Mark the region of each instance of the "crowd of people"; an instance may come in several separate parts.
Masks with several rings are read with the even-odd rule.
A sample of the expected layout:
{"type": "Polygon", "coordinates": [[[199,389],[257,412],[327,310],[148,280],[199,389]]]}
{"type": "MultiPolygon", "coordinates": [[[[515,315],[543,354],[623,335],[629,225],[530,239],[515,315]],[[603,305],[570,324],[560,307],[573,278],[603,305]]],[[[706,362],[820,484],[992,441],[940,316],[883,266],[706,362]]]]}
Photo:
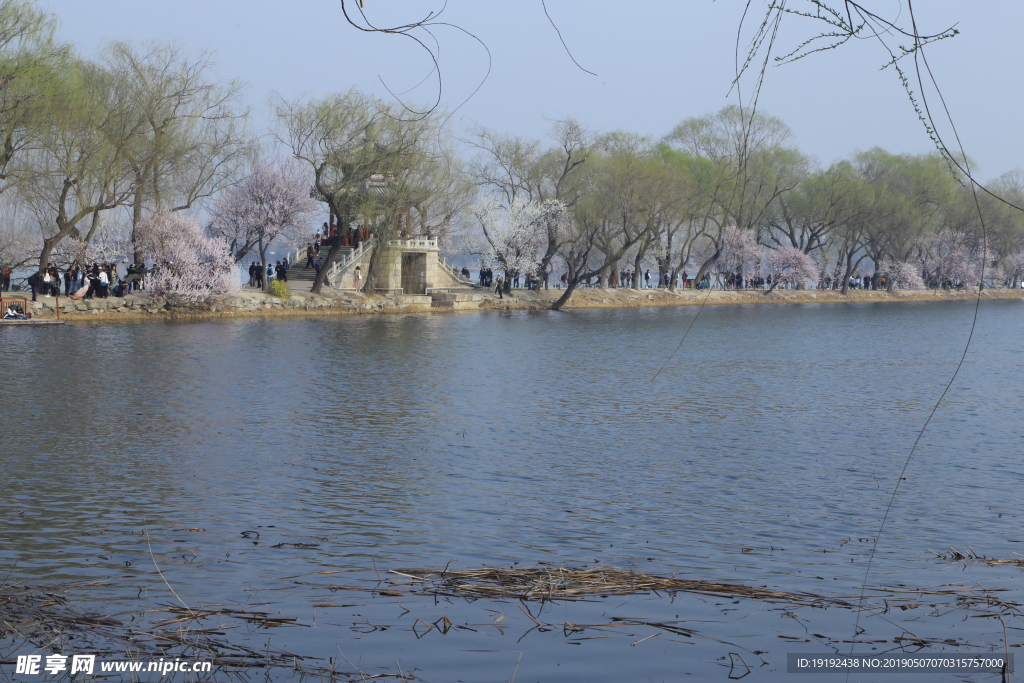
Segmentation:
{"type": "MultiPolygon", "coordinates": [[[[112,294],[116,296],[123,296],[142,289],[145,270],[130,263],[123,281],[119,276],[115,265],[95,262],[90,266],[79,266],[76,262],[63,269],[53,264],[42,271],[33,272],[26,280],[32,295],[32,301],[36,301],[39,294],[45,297],[59,297],[62,291],[64,296],[75,299],[107,298],[112,294]]],[[[5,267],[3,281],[4,291],[10,291],[10,270],[5,267]]]]}
{"type": "MultiPolygon", "coordinates": [[[[704,290],[711,287],[728,290],[757,289],[771,288],[773,282],[772,276],[745,276],[741,273],[723,274],[704,273],[699,282],[685,271],[675,274],[675,288],[704,290]]],[[[611,288],[635,288],[639,289],[670,288],[673,282],[673,274],[668,272],[652,276],[650,269],[641,272],[625,269],[609,274],[606,285],[611,288]]],[[[884,276],[857,275],[850,278],[848,286],[852,289],[885,289],[888,283],[884,276]]],[[[547,278],[538,279],[533,273],[527,273],[523,282],[519,274],[511,275],[511,289],[519,289],[522,282],[527,289],[536,289],[540,285],[547,286],[547,278]]],[[[496,282],[491,268],[484,266],[478,271],[478,281],[481,286],[492,288],[496,282]]],[[[843,283],[841,278],[824,277],[818,285],[818,289],[841,289],[843,283]]],[[[599,287],[602,283],[597,275],[579,282],[580,287],[599,287]]],[[[568,284],[568,273],[563,272],[556,283],[556,287],[565,288],[568,284]]],[[[943,282],[932,286],[946,288],[957,287],[956,283],[943,282]]],[[[469,280],[469,270],[463,267],[463,276],[469,280]]],[[[498,277],[500,281],[504,284],[504,278],[498,277]]]]}
{"type": "MultiPolygon", "coordinates": [[[[539,275],[534,271],[523,274],[517,272],[509,275],[510,288],[517,289],[524,287],[531,290],[535,290],[548,287],[548,273],[543,273],[539,275]]],[[[478,273],[478,281],[481,286],[490,288],[500,281],[500,287],[504,289],[506,278],[501,276],[495,281],[493,270],[489,267],[483,266],[478,273]]],[[[469,268],[463,267],[461,271],[462,276],[468,281],[471,277],[469,268]]]]}
{"type": "Polygon", "coordinates": [[[275,279],[285,282],[288,282],[288,272],[291,266],[288,261],[287,256],[281,260],[276,261],[273,266],[268,263],[265,267],[260,261],[253,261],[250,265],[248,271],[249,279],[248,283],[250,287],[263,289],[265,281],[267,286],[275,279]]]}
{"type": "MultiPolygon", "coordinates": [[[[675,274],[666,271],[660,275],[653,275],[649,268],[641,272],[627,269],[623,269],[609,274],[606,285],[611,288],[642,289],[671,288],[674,276],[676,289],[709,289],[714,281],[716,288],[737,290],[742,289],[763,289],[772,285],[772,276],[762,277],[744,276],[740,273],[730,274],[718,274],[704,273],[699,282],[685,271],[675,274]]],[[[524,274],[514,273],[508,276],[510,281],[509,289],[537,289],[549,287],[546,274],[538,275],[533,272],[524,274]]],[[[479,269],[477,278],[480,285],[497,291],[497,282],[501,282],[500,288],[504,289],[506,277],[495,278],[493,271],[490,267],[484,266],[479,269]]],[[[868,275],[851,280],[851,286],[857,288],[871,288],[871,279],[868,275]]],[[[593,276],[580,282],[579,287],[598,287],[603,285],[599,276],[593,276]]],[[[569,276],[567,272],[563,272],[554,285],[559,288],[567,288],[569,276]]],[[[461,272],[465,279],[470,279],[470,271],[464,267],[461,272]]]]}

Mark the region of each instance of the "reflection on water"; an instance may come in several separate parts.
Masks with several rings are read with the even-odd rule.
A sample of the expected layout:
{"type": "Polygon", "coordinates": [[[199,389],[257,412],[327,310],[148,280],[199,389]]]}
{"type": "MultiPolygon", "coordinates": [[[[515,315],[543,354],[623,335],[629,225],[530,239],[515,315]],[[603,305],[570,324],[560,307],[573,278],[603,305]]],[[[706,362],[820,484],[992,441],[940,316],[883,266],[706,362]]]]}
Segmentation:
{"type": "MultiPolygon", "coordinates": [[[[1,330],[4,417],[0,557],[14,577],[59,582],[104,578],[112,584],[83,598],[105,606],[170,599],[152,564],[192,603],[263,604],[315,625],[298,636],[279,630],[273,637],[318,656],[340,648],[351,658],[419,667],[426,680],[505,680],[521,656],[519,675],[538,680],[659,680],[687,673],[722,676],[718,661],[730,648],[704,638],[688,646],[660,636],[632,647],[636,638],[616,637],[568,646],[562,633],[518,638],[533,625],[515,604],[407,599],[398,601],[358,594],[357,608],[313,608],[314,603],[355,603],[328,590],[331,585],[378,581],[375,568],[553,564],[634,566],[644,571],[836,595],[857,595],[870,542],[912,441],[955,367],[969,331],[972,309],[962,304],[709,307],[659,379],[651,381],[696,309],[402,316],[180,324],[93,325],[1,330]],[[508,632],[490,626],[417,639],[407,627],[448,614],[457,623],[494,622],[488,610],[507,616],[508,632]],[[365,634],[352,625],[367,618],[395,624],[393,629],[365,634]],[[333,583],[313,572],[356,569],[333,583]]],[[[874,586],[998,583],[1020,600],[1020,569],[938,562],[926,551],[969,546],[990,557],[1013,557],[1021,548],[1018,496],[1024,475],[1019,457],[1020,303],[985,302],[968,362],[924,438],[891,513],[870,582],[874,586]]],[[[764,605],[650,595],[547,607],[555,622],[600,623],[614,616],[695,620],[715,636],[767,654],[753,678],[785,677],[786,635],[823,634],[836,641],[853,637],[851,613],[813,612],[786,617],[764,605]]],[[[919,623],[931,635],[974,643],[1003,642],[989,619],[919,623]]],[[[865,618],[870,633],[891,640],[905,628],[865,618]]],[[[798,651],[818,651],[827,640],[814,637],[798,651]]]]}

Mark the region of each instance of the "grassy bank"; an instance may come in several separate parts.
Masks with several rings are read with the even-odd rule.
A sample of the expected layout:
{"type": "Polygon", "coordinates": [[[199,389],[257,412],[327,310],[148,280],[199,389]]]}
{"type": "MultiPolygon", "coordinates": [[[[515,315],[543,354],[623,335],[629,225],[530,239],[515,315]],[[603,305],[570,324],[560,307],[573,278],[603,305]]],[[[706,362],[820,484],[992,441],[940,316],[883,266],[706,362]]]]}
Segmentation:
{"type": "MultiPolygon", "coordinates": [[[[852,290],[845,295],[837,291],[801,290],[777,290],[767,294],[757,290],[739,291],[700,291],[688,290],[680,291],[589,288],[575,291],[565,309],[612,308],[632,308],[674,306],[804,304],[818,304],[864,302],[899,302],[918,301],[923,302],[975,300],[978,295],[977,291],[901,290],[890,293],[883,291],[852,290]]],[[[550,290],[538,292],[520,292],[516,289],[516,297],[504,300],[489,297],[480,307],[486,309],[545,308],[560,296],[563,290],[550,290]]],[[[982,299],[1024,299],[1024,289],[989,289],[981,293],[982,299]]]]}

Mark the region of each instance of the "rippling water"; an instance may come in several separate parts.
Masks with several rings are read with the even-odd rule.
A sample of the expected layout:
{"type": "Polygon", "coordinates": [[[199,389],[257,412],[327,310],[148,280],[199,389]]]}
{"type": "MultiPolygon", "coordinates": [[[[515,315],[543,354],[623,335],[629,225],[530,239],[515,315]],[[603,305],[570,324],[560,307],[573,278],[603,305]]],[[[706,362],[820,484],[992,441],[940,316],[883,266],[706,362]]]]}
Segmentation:
{"type": "MultiPolygon", "coordinates": [[[[362,667],[401,665],[429,681],[539,681],[726,679],[731,651],[753,668],[749,680],[782,680],[787,652],[848,651],[855,616],[850,610],[798,608],[693,595],[646,595],[547,605],[533,615],[555,630],[538,630],[515,602],[380,596],[330,586],[372,586],[386,569],[537,565],[634,567],[645,572],[842,596],[858,596],[870,545],[910,447],[958,362],[970,329],[973,303],[716,307],[704,309],[686,342],[656,380],[696,308],[361,317],[0,329],[3,417],[0,560],[15,580],[54,583],[104,579],[79,599],[98,610],[174,603],[154,564],[185,603],[226,604],[279,612],[308,626],[234,634],[310,656],[346,658],[362,667]],[[650,627],[564,633],[563,624],[608,624],[615,619],[684,622],[702,635],[687,638],[650,627]],[[423,634],[417,619],[431,624],[445,616],[466,628],[423,634]]],[[[1020,301],[985,301],[966,364],[921,441],[889,516],[869,582],[876,589],[952,584],[1008,588],[1002,599],[1022,600],[1022,568],[938,561],[929,551],[954,547],[1004,559],[1024,551],[1019,502],[1024,473],[1020,452],[1022,311],[1020,301]]],[[[903,634],[957,641],[956,651],[1005,646],[1000,622],[923,606],[860,620],[880,652],[903,634]]],[[[1021,643],[1020,620],[1011,619],[1008,644],[1021,643]]]]}

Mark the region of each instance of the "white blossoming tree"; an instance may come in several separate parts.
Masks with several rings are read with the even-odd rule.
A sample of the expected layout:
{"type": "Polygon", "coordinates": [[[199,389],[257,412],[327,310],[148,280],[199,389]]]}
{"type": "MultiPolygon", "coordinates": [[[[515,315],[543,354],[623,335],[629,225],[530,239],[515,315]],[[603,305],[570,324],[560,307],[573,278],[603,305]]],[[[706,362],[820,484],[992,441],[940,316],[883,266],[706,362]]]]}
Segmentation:
{"type": "Polygon", "coordinates": [[[930,240],[923,263],[923,269],[927,276],[927,285],[934,286],[964,284],[975,286],[979,284],[982,267],[979,244],[976,248],[964,232],[956,231],[943,231],[930,240]]]}
{"type": "Polygon", "coordinates": [[[238,281],[234,271],[234,261],[228,243],[221,238],[204,235],[198,223],[176,214],[158,213],[141,223],[137,232],[147,261],[153,262],[153,266],[146,278],[146,287],[151,293],[163,296],[173,303],[198,303],[208,300],[212,295],[235,293],[238,288],[238,281]]]}
{"type": "Polygon", "coordinates": [[[482,200],[475,205],[473,213],[482,230],[485,247],[482,251],[484,258],[497,264],[505,273],[505,292],[511,291],[511,277],[536,269],[540,262],[551,228],[565,220],[566,208],[560,201],[552,200],[543,202],[514,198],[505,206],[492,199],[482,200]]]}
{"type": "Polygon", "coordinates": [[[770,249],[767,253],[763,267],[764,276],[771,278],[771,285],[763,292],[767,294],[780,285],[803,287],[817,282],[820,275],[820,270],[818,265],[812,257],[796,247],[786,245],[770,249]]]}
{"type": "Polygon", "coordinates": [[[698,281],[705,273],[712,272],[719,282],[723,282],[731,275],[749,273],[755,270],[760,259],[763,249],[758,243],[753,231],[739,228],[735,226],[724,226],[714,239],[708,239],[699,245],[695,254],[696,259],[703,264],[698,271],[698,281]]]}
{"type": "Polygon", "coordinates": [[[1019,252],[1002,257],[999,266],[1002,275],[1008,282],[1008,286],[1012,288],[1020,288],[1024,279],[1024,252],[1019,252]]]}

